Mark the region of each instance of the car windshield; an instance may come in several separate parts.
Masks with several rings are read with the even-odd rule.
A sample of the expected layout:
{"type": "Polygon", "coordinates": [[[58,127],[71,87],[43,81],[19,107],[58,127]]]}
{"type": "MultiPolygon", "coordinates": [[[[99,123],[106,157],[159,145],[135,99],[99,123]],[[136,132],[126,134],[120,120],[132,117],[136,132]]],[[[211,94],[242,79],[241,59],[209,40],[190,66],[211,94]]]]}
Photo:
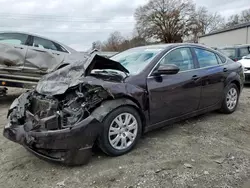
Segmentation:
{"type": "Polygon", "coordinates": [[[250,59],[250,54],[246,56],[245,57],[244,59],[250,59]]]}
{"type": "Polygon", "coordinates": [[[128,70],[130,74],[134,75],[137,74],[143,70],[155,56],[163,50],[163,48],[151,48],[145,49],[147,48],[136,48],[134,49],[130,49],[120,53],[110,58],[111,59],[120,63],[128,70]]]}
{"type": "Polygon", "coordinates": [[[231,48],[226,48],[228,49],[220,49],[220,51],[228,57],[235,57],[236,56],[235,49],[231,48]]]}

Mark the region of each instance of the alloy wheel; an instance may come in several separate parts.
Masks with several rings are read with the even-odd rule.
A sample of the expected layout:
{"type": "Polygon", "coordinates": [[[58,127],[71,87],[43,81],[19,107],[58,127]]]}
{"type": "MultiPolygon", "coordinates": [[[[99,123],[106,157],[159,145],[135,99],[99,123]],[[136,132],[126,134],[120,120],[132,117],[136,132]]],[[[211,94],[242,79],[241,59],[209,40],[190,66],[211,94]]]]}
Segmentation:
{"type": "Polygon", "coordinates": [[[138,129],[138,123],[136,119],[132,114],[128,113],[123,113],[114,118],[109,128],[108,136],[110,145],[115,149],[119,150],[123,150],[128,148],[135,140],[137,135],[138,129]]]}
{"type": "Polygon", "coordinates": [[[227,94],[226,101],[227,106],[229,110],[230,110],[234,109],[237,104],[238,95],[236,90],[235,88],[231,88],[228,92],[227,94]]]}

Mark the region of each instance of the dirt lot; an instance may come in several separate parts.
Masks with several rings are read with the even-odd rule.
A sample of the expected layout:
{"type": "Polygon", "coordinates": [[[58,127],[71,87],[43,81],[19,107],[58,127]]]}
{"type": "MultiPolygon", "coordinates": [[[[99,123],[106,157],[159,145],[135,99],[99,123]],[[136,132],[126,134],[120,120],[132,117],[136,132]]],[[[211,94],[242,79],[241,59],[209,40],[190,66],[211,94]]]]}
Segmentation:
{"type": "MultiPolygon", "coordinates": [[[[138,145],[133,151],[126,155],[114,158],[108,157],[101,152],[97,151],[88,165],[77,167],[66,167],[51,163],[46,162],[37,158],[28,152],[21,146],[11,142],[4,138],[1,133],[0,138],[0,188],[20,187],[31,188],[69,187],[71,188],[80,187],[127,187],[131,188],[138,187],[157,187],[172,188],[170,187],[183,188],[193,187],[202,188],[217,187],[225,188],[250,187],[250,157],[250,87],[246,87],[242,93],[237,111],[231,115],[226,115],[214,112],[207,114],[178,123],[163,129],[148,133],[141,139],[138,145]]],[[[0,99],[0,130],[1,132],[6,122],[6,116],[7,110],[13,99],[20,94],[23,90],[11,90],[8,96],[0,99]]]]}

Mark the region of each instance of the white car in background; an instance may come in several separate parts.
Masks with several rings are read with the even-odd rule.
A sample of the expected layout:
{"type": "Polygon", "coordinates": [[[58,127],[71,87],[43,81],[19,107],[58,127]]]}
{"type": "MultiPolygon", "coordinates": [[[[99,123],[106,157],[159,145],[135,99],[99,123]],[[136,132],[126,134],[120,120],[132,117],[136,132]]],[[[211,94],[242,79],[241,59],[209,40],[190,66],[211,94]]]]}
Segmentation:
{"type": "Polygon", "coordinates": [[[240,62],[244,68],[245,79],[245,83],[249,84],[250,82],[250,54],[246,56],[244,56],[241,60],[237,61],[240,62]]]}

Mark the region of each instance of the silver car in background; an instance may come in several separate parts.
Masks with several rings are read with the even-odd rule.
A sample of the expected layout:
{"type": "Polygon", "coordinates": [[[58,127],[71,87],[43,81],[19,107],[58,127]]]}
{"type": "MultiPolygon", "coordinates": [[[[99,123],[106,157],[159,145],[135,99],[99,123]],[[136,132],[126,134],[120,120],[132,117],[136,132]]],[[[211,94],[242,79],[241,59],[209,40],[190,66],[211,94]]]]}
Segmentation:
{"type": "Polygon", "coordinates": [[[4,86],[25,87],[24,84],[33,85],[37,83],[41,76],[57,69],[62,65],[62,62],[72,54],[80,54],[75,50],[67,46],[55,41],[39,36],[27,33],[13,32],[0,32],[0,86],[4,86]]]}

